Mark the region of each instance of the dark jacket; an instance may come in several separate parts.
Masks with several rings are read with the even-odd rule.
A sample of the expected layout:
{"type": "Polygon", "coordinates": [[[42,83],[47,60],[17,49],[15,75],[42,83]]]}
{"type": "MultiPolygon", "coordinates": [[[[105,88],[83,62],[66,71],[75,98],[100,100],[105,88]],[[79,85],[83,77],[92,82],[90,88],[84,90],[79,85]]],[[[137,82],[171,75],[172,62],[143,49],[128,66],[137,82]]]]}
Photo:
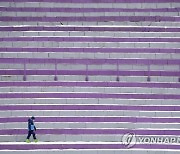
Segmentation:
{"type": "Polygon", "coordinates": [[[32,119],[30,119],[32,118],[28,119],[28,130],[30,131],[34,131],[35,130],[36,132],[36,128],[32,119]]]}

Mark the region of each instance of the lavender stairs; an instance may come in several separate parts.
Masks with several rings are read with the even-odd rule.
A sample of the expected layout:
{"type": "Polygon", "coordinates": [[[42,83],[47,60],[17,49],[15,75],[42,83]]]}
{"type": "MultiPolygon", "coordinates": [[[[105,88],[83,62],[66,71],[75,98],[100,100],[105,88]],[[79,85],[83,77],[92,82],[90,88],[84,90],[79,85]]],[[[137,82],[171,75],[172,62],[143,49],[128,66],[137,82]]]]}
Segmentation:
{"type": "Polygon", "coordinates": [[[86,153],[93,154],[164,154],[178,154],[180,150],[180,75],[180,5],[179,0],[90,0],[83,1],[79,0],[29,0],[0,0],[0,108],[0,153],[5,154],[20,153],[35,154],[82,154],[86,153]],[[36,117],[38,143],[25,143],[27,132],[27,119],[32,115],[36,117]]]}

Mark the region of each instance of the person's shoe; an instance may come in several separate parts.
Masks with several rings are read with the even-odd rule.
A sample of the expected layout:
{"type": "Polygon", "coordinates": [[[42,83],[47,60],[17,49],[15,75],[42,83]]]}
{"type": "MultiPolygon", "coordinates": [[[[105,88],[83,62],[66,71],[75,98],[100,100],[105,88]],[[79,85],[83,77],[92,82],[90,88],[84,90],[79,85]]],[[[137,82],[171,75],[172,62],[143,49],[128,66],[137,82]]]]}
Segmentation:
{"type": "Polygon", "coordinates": [[[26,143],[30,143],[30,140],[28,139],[26,139],[26,143]]]}
{"type": "Polygon", "coordinates": [[[37,143],[38,141],[39,140],[35,139],[34,142],[37,143]]]}

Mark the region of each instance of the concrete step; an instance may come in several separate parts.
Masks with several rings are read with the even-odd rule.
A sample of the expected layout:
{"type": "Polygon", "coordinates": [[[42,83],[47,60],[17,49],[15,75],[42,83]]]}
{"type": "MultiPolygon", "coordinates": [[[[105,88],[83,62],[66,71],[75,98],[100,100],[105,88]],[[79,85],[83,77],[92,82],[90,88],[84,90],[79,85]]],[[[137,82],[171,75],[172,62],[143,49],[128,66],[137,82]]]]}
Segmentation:
{"type": "MultiPolygon", "coordinates": [[[[73,81],[85,81],[86,76],[84,75],[57,75],[58,81],[64,81],[62,82],[73,81]]],[[[102,82],[102,81],[107,82],[112,82],[117,81],[117,76],[113,75],[105,76],[106,75],[102,75],[100,76],[90,76],[88,77],[89,81],[102,82]]],[[[165,82],[169,82],[178,83],[179,82],[179,78],[178,77],[162,76],[151,76],[151,82],[158,82],[162,83],[165,82]]],[[[26,75],[26,80],[29,81],[54,81],[54,79],[55,75],[28,75],[27,77],[26,75]]],[[[147,82],[147,76],[119,76],[119,80],[122,82],[147,82]]],[[[23,81],[23,75],[1,75],[0,77],[1,81],[23,81]]]]}
{"type": "Polygon", "coordinates": [[[1,37],[7,38],[8,37],[58,37],[56,36],[63,37],[67,37],[71,36],[76,37],[82,36],[82,37],[86,36],[87,37],[117,37],[122,38],[120,37],[133,38],[139,37],[146,38],[150,38],[148,37],[155,38],[153,37],[162,38],[169,38],[171,37],[176,38],[180,37],[180,33],[178,32],[116,32],[106,31],[102,32],[98,31],[74,31],[70,32],[62,31],[42,31],[38,32],[34,31],[8,31],[10,32],[5,31],[1,31],[1,37]]]}
{"type": "Polygon", "coordinates": [[[0,153],[7,154],[24,154],[25,151],[28,154],[53,154],[51,153],[56,154],[85,154],[83,153],[92,154],[118,154],[123,151],[123,154],[177,154],[180,152],[177,150],[173,150],[169,151],[171,150],[166,151],[168,150],[163,150],[163,149],[155,151],[156,150],[147,150],[143,149],[139,150],[136,149],[132,150],[134,149],[128,150],[130,149],[111,150],[94,150],[96,149],[92,150],[80,150],[82,149],[76,150],[67,150],[63,149],[65,150],[33,150],[35,151],[31,150],[27,151],[28,150],[4,150],[0,153]]]}
{"type": "Polygon", "coordinates": [[[180,17],[178,16],[168,17],[170,16],[148,16],[144,15],[146,16],[98,16],[78,17],[72,16],[54,17],[35,17],[25,16],[21,17],[15,16],[4,16],[0,17],[0,21],[5,22],[18,22],[16,21],[23,22],[49,22],[47,21],[54,22],[98,22],[96,21],[103,22],[105,21],[110,22],[114,21],[117,22],[124,22],[128,21],[133,22],[140,22],[138,21],[145,22],[161,22],[159,21],[168,22],[178,22],[180,19],[180,17]]]}
{"type": "MultiPolygon", "coordinates": [[[[94,149],[105,150],[112,149],[110,150],[126,149],[128,148],[121,143],[117,142],[116,143],[110,142],[103,142],[99,143],[93,142],[85,143],[87,142],[78,142],[80,143],[71,142],[67,143],[63,142],[59,142],[53,143],[55,142],[50,142],[45,144],[44,142],[34,143],[29,144],[25,143],[17,143],[11,142],[9,143],[1,143],[0,146],[1,146],[1,150],[9,149],[10,150],[20,150],[43,149],[41,150],[54,149],[60,150],[67,149],[86,149],[90,150],[94,149]]],[[[170,151],[174,150],[179,151],[179,145],[165,145],[159,144],[158,146],[154,145],[142,144],[138,144],[133,147],[134,150],[140,148],[145,150],[146,148],[146,151],[151,150],[151,148],[156,149],[170,150],[170,151]]]]}
{"type": "Polygon", "coordinates": [[[131,48],[31,48],[10,48],[2,47],[4,48],[0,48],[0,52],[12,52],[10,53],[16,52],[20,53],[21,52],[32,52],[47,53],[45,52],[52,53],[52,52],[59,53],[87,53],[85,54],[92,53],[97,53],[95,54],[102,53],[112,53],[110,54],[117,53],[123,53],[130,54],[128,53],[134,54],[132,53],[140,54],[138,53],[144,54],[144,53],[148,54],[150,53],[155,54],[153,53],[159,54],[166,53],[166,54],[170,53],[174,54],[175,53],[180,53],[180,49],[172,48],[167,49],[157,48],[135,48],[137,49],[131,48]]]}
{"type": "Polygon", "coordinates": [[[19,98],[28,98],[26,99],[35,98],[88,98],[97,98],[95,99],[102,98],[108,98],[119,99],[117,98],[124,99],[173,99],[178,100],[180,99],[180,95],[176,94],[148,94],[140,93],[136,94],[132,93],[96,93],[92,92],[90,93],[84,92],[80,93],[72,92],[71,93],[67,92],[61,93],[63,92],[46,92],[40,93],[42,92],[34,93],[36,92],[28,93],[21,93],[15,92],[17,93],[0,93],[0,98],[3,99],[12,98],[10,99],[19,98]]]}
{"type": "Polygon", "coordinates": [[[138,88],[134,87],[116,87],[118,88],[112,87],[76,87],[67,87],[63,86],[61,87],[17,87],[11,88],[13,87],[5,88],[0,88],[0,93],[5,93],[9,92],[10,93],[23,92],[27,93],[34,92],[36,93],[41,92],[77,92],[75,93],[84,92],[91,92],[108,93],[134,93],[155,94],[179,94],[180,92],[180,87],[179,89],[175,88],[167,88],[169,89],[161,88],[146,88],[142,87],[138,88]]]}
{"type": "Polygon", "coordinates": [[[65,48],[70,48],[68,47],[75,48],[151,48],[149,49],[158,48],[166,49],[173,48],[180,48],[179,42],[166,42],[168,43],[160,42],[121,42],[72,42],[58,42],[48,41],[50,42],[44,41],[37,42],[31,41],[22,41],[24,42],[19,41],[15,42],[11,41],[12,42],[0,42],[0,48],[20,48],[18,47],[25,48],[29,47],[38,48],[58,48],[56,47],[65,48]]]}
{"type": "Polygon", "coordinates": [[[66,21],[60,22],[48,22],[34,21],[30,22],[32,21],[25,22],[27,21],[17,21],[15,22],[9,21],[3,22],[5,21],[1,22],[0,21],[0,26],[19,26],[23,25],[30,26],[59,26],[63,25],[68,26],[124,26],[144,26],[148,27],[150,24],[153,27],[159,27],[175,28],[179,28],[180,24],[179,22],[167,22],[169,21],[163,22],[165,21],[157,22],[151,22],[146,21],[142,22],[142,21],[135,22],[131,22],[127,21],[121,22],[116,21],[102,22],[98,21],[94,22],[89,22],[81,21],[75,22],[71,21],[65,22],[66,21]]]}
{"type": "MultiPolygon", "coordinates": [[[[5,52],[7,51],[0,52],[1,58],[28,58],[49,58],[49,59],[53,58],[74,59],[114,59],[118,59],[116,58],[123,59],[163,59],[172,59],[176,60],[180,59],[179,53],[110,53],[112,52],[104,53],[97,53],[75,52],[53,52],[50,47],[47,47],[47,49],[50,48],[48,52],[21,52],[23,51],[15,52],[5,52]]],[[[133,48],[138,50],[140,48],[133,48]]],[[[166,50],[165,47],[164,49],[166,50]]],[[[126,47],[128,47],[127,45],[126,47]]],[[[150,47],[149,49],[151,49],[150,47]]]]}
{"type": "MultiPolygon", "coordinates": [[[[143,130],[150,129],[148,130],[152,129],[157,130],[157,129],[162,130],[175,130],[179,128],[179,124],[177,123],[157,123],[147,122],[137,123],[119,122],[106,122],[102,123],[92,122],[85,122],[81,123],[77,122],[40,122],[36,122],[36,125],[37,129],[64,129],[62,128],[71,129],[96,129],[103,129],[101,128],[108,129],[145,129],[143,130]]],[[[12,129],[16,128],[19,129],[23,129],[27,128],[27,122],[7,122],[5,123],[0,123],[0,129],[4,130],[8,129],[12,129]]],[[[32,114],[28,116],[30,117],[34,114],[32,114]]],[[[29,113],[31,113],[30,111],[29,113]]],[[[2,139],[3,141],[3,138],[2,139]]]]}
{"type": "Polygon", "coordinates": [[[33,21],[38,22],[75,22],[105,22],[103,21],[110,22],[114,21],[117,22],[127,22],[125,21],[136,22],[140,21],[143,22],[161,22],[159,21],[168,22],[178,22],[180,19],[180,18],[178,15],[177,17],[175,16],[171,17],[167,16],[148,16],[144,15],[146,16],[96,16],[98,17],[94,16],[82,17],[83,16],[78,17],[72,16],[54,17],[35,17],[25,16],[21,17],[15,16],[4,16],[0,17],[0,21],[3,22],[35,22],[33,21]]]}
{"type": "Polygon", "coordinates": [[[105,117],[112,116],[126,116],[143,117],[180,117],[180,112],[178,111],[129,111],[125,110],[119,111],[104,111],[100,110],[92,111],[70,111],[66,110],[62,111],[53,110],[53,112],[51,111],[47,108],[47,110],[41,111],[42,110],[36,111],[26,110],[22,111],[18,110],[14,111],[0,111],[1,117],[5,117],[22,116],[32,116],[30,115],[39,116],[67,116],[65,117],[74,116],[87,116],[85,117],[92,116],[101,116],[105,117]]]}
{"type": "MultiPolygon", "coordinates": [[[[115,34],[120,34],[125,32],[129,34],[134,34],[135,32],[138,34],[143,33],[144,35],[145,36],[149,34],[155,34],[153,35],[164,34],[169,34],[170,36],[170,31],[173,35],[175,31],[178,34],[180,28],[178,27],[173,27],[155,26],[137,26],[139,25],[134,26],[128,25],[130,26],[101,26],[99,25],[95,26],[88,25],[84,26],[80,26],[76,25],[76,26],[71,25],[65,26],[67,25],[55,26],[45,26],[47,25],[41,26],[34,26],[23,25],[19,26],[2,26],[0,27],[0,31],[5,32],[12,32],[12,33],[17,31],[27,33],[27,32],[31,33],[35,32],[39,32],[40,35],[43,32],[52,32],[52,33],[56,32],[55,35],[59,33],[64,34],[69,32],[69,34],[76,32],[80,33],[84,32],[84,34],[90,34],[94,32],[94,34],[99,33],[103,35],[104,33],[106,34],[107,32],[115,34]]],[[[18,33],[15,34],[18,35],[18,33]]]]}
{"type": "Polygon", "coordinates": [[[49,8],[49,7],[56,8],[60,7],[69,8],[129,8],[127,9],[131,8],[132,9],[137,8],[141,9],[146,8],[144,9],[153,8],[169,8],[180,7],[179,1],[171,2],[171,1],[164,3],[160,3],[156,1],[157,2],[152,1],[152,3],[144,3],[144,1],[141,1],[132,3],[126,2],[121,3],[107,2],[109,3],[105,2],[90,3],[86,3],[80,2],[82,3],[73,2],[73,3],[69,1],[59,3],[50,1],[48,2],[36,2],[38,1],[30,2],[25,2],[17,3],[19,2],[14,3],[11,1],[12,2],[3,1],[5,2],[1,2],[1,6],[6,7],[10,7],[8,6],[15,7],[21,7],[25,8],[30,7],[37,7],[44,8],[42,7],[49,8]]]}
{"type": "Polygon", "coordinates": [[[0,87],[35,87],[60,87],[64,86],[71,87],[122,87],[120,88],[127,87],[138,87],[161,88],[180,88],[180,84],[178,83],[170,83],[166,82],[162,83],[154,82],[119,82],[64,82],[60,81],[48,82],[30,82],[26,81],[20,82],[5,82],[1,81],[0,83],[0,87]]]}
{"type": "MultiPolygon", "coordinates": [[[[134,8],[132,11],[126,12],[121,12],[121,10],[115,12],[115,8],[113,12],[106,12],[105,10],[102,12],[95,12],[97,11],[91,12],[87,12],[83,10],[82,12],[76,11],[58,12],[54,12],[50,10],[46,12],[42,12],[38,11],[38,7],[37,10],[35,7],[34,10],[32,12],[26,11],[25,7],[23,10],[24,10],[22,13],[21,9],[16,8],[14,11],[10,12],[4,11],[4,9],[1,13],[1,17],[5,16],[18,17],[25,17],[23,16],[32,17],[105,17],[112,16],[110,17],[127,16],[148,16],[146,17],[153,16],[163,16],[174,17],[178,17],[179,15],[178,8],[176,11],[172,12],[165,12],[167,11],[162,12],[158,11],[159,12],[155,12],[154,11],[155,10],[144,10],[141,12],[136,12],[136,11],[134,8]]],[[[7,10],[6,7],[5,9],[7,10]]],[[[60,7],[59,9],[61,9],[60,7]]]]}
{"type": "Polygon", "coordinates": [[[140,100],[140,99],[120,99],[101,98],[97,99],[93,98],[56,98],[35,98],[27,99],[29,98],[18,98],[14,99],[8,98],[2,98],[4,99],[0,99],[0,104],[3,105],[12,104],[10,105],[17,104],[55,104],[75,104],[73,105],[82,104],[103,104],[101,105],[105,104],[110,105],[108,104],[123,105],[161,105],[179,105],[179,100],[171,99],[166,99],[168,100],[162,99],[150,99],[152,100],[144,99],[140,100]]]}
{"type": "MultiPolygon", "coordinates": [[[[166,130],[166,129],[170,130],[174,130],[179,128],[179,124],[177,123],[154,123],[148,122],[136,123],[118,122],[106,122],[102,123],[92,122],[85,122],[81,123],[77,122],[40,122],[36,122],[37,129],[64,129],[62,128],[71,129],[96,129],[100,128],[99,129],[105,128],[108,129],[144,129],[153,129],[166,130]]],[[[0,123],[0,129],[4,130],[7,129],[15,129],[13,128],[23,129],[27,128],[27,122],[8,122],[4,123],[0,123]]],[[[30,115],[28,116],[30,117],[34,114],[30,115]]],[[[31,113],[30,111],[29,113],[31,113]]],[[[3,141],[3,138],[2,139],[3,141]]]]}
{"type": "MultiPolygon", "coordinates": [[[[172,6],[161,8],[124,8],[120,7],[118,8],[112,7],[114,8],[108,7],[110,8],[103,7],[103,8],[99,6],[98,8],[90,7],[84,7],[78,8],[70,7],[58,6],[60,7],[55,6],[45,7],[41,7],[37,6],[37,5],[32,7],[30,2],[30,7],[19,7],[11,6],[14,4],[9,4],[9,6],[2,6],[0,7],[0,11],[7,12],[43,12],[41,13],[48,12],[52,13],[50,12],[59,13],[57,12],[66,13],[103,13],[110,13],[114,12],[114,13],[118,12],[125,13],[136,13],[147,12],[145,13],[151,12],[152,14],[155,13],[159,12],[160,14],[158,15],[163,15],[160,13],[175,13],[179,11],[179,7],[175,8],[169,8],[172,6]]],[[[46,3],[44,2],[45,3],[40,3],[42,4],[46,3]]],[[[70,5],[72,4],[71,2],[70,5]]]]}
{"type": "MultiPolygon", "coordinates": [[[[119,122],[136,123],[178,123],[180,120],[180,118],[179,117],[175,118],[167,118],[147,117],[117,117],[111,116],[107,117],[95,116],[88,117],[90,116],[84,117],[85,116],[81,117],[77,116],[73,117],[62,117],[56,116],[58,117],[52,116],[54,117],[49,117],[41,116],[43,117],[38,116],[37,118],[36,116],[36,122],[76,122],[80,123],[89,122],[95,122],[99,123],[104,122],[119,122]]],[[[25,116],[21,117],[10,117],[0,118],[0,123],[15,122],[26,122],[29,117],[24,117],[25,116]]]]}
{"type": "MultiPolygon", "coordinates": [[[[122,140],[123,135],[88,135],[64,135],[62,134],[56,135],[50,134],[52,135],[46,134],[38,134],[36,135],[39,141],[40,142],[44,142],[44,144],[51,142],[66,142],[64,143],[72,142],[76,143],[81,142],[121,142],[122,140]]],[[[21,143],[26,140],[26,134],[22,135],[0,135],[1,139],[0,140],[0,145],[1,143],[2,142],[19,142],[21,143]]],[[[146,135],[140,136],[142,135],[136,135],[137,138],[150,138],[150,136],[146,135]]],[[[163,136],[154,135],[153,138],[159,138],[163,136]]],[[[32,136],[30,139],[31,143],[29,144],[33,144],[34,140],[33,142],[32,136]]],[[[167,136],[170,138],[174,138],[176,136],[167,136]]]]}
{"type": "Polygon", "coordinates": [[[134,149],[128,150],[130,149],[126,150],[120,149],[122,150],[40,150],[36,151],[38,150],[33,151],[31,150],[32,151],[22,150],[21,151],[15,150],[10,150],[12,151],[7,150],[3,150],[2,153],[5,154],[23,154],[25,152],[28,154],[53,154],[51,153],[56,154],[82,154],[86,153],[93,154],[118,154],[123,151],[124,154],[174,154],[178,154],[178,150],[174,151],[176,150],[169,151],[163,150],[159,151],[158,149],[158,153],[156,151],[152,150],[142,150],[144,149],[138,150],[132,150],[134,149]]]}
{"type": "MultiPolygon", "coordinates": [[[[175,136],[179,137],[179,134],[177,129],[173,130],[166,130],[142,129],[143,130],[135,129],[40,129],[35,131],[37,132],[35,133],[43,135],[49,134],[56,135],[71,135],[75,137],[76,139],[72,140],[74,141],[78,141],[79,139],[76,138],[76,134],[77,135],[111,135],[115,136],[118,135],[122,135],[132,133],[135,135],[140,136],[160,136],[165,137],[166,135],[175,137],[175,136]]],[[[28,131],[27,129],[7,129],[3,130],[0,130],[0,134],[3,135],[22,135],[26,136],[28,131]]],[[[177,144],[179,144],[178,141],[177,139],[177,144]]],[[[163,143],[166,144],[167,146],[167,143],[163,143]]]]}
{"type": "Polygon", "coordinates": [[[18,41],[24,42],[28,41],[43,42],[43,41],[45,42],[49,41],[48,42],[54,41],[52,42],[179,42],[180,40],[180,38],[176,38],[166,37],[162,38],[152,37],[144,38],[136,36],[135,38],[129,37],[89,37],[85,36],[81,37],[74,37],[76,36],[70,37],[61,37],[63,36],[57,37],[48,37],[42,36],[44,37],[1,37],[0,40],[2,42],[20,42],[18,41]]]}

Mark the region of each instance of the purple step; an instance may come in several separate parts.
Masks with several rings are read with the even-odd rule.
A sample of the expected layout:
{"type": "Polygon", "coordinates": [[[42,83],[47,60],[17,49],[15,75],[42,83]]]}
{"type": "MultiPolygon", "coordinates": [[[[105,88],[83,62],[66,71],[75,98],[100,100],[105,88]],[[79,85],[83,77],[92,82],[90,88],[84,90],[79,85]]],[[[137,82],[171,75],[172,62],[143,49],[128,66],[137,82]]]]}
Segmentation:
{"type": "MultiPolygon", "coordinates": [[[[127,149],[127,145],[126,147],[125,145],[120,143],[118,144],[101,144],[103,143],[95,144],[91,143],[85,144],[77,144],[79,143],[73,144],[67,144],[69,143],[64,144],[60,143],[46,144],[24,144],[26,143],[20,144],[12,144],[8,143],[10,144],[0,144],[0,150],[26,150],[49,149],[71,149],[69,150],[76,149],[112,149],[127,149]]],[[[180,149],[180,145],[168,144],[136,144],[130,149],[138,149],[136,150],[145,149],[145,150],[152,149],[169,149],[178,150],[180,149]]]]}
{"type": "Polygon", "coordinates": [[[155,22],[162,22],[166,21],[171,22],[178,22],[180,21],[180,17],[161,16],[105,16],[87,17],[83,17],[85,16],[79,17],[43,17],[20,17],[6,16],[2,16],[4,17],[0,17],[0,21],[8,22],[21,22],[19,21],[30,22],[66,22],[102,22],[112,21],[121,22],[127,21],[134,22],[138,22],[142,21],[142,22],[146,21],[155,22]]]}
{"type": "MultiPolygon", "coordinates": [[[[109,134],[107,135],[114,134],[125,134],[131,132],[135,133],[137,135],[174,135],[178,136],[180,135],[180,131],[178,130],[147,130],[149,129],[144,130],[120,129],[38,129],[37,132],[37,134],[44,134],[42,135],[49,134],[55,134],[59,135],[64,134],[72,135],[76,135],[83,134],[81,135],[93,134],[102,135],[109,134]]],[[[23,135],[27,134],[27,129],[2,129],[4,130],[0,130],[0,135],[23,135]]]]}
{"type": "Polygon", "coordinates": [[[0,38],[0,42],[19,41],[47,41],[64,42],[180,42],[180,38],[148,38],[119,38],[109,37],[111,38],[105,37],[3,37],[5,38],[0,38]]]}
{"type": "Polygon", "coordinates": [[[180,65],[180,60],[178,59],[136,59],[138,58],[134,59],[84,59],[86,58],[80,59],[62,59],[38,58],[0,58],[0,63],[17,64],[25,64],[23,63],[30,64],[37,64],[42,63],[56,64],[54,63],[62,64],[66,63],[71,64],[82,64],[87,65],[85,64],[92,65],[97,65],[108,64],[112,64],[117,65],[117,64],[121,65],[125,64],[128,65],[136,64],[147,65],[153,64],[154,65],[180,65]]]}
{"type": "MultiPolygon", "coordinates": [[[[85,0],[87,1],[81,0],[43,0],[43,2],[49,2],[64,3],[170,3],[179,2],[179,0],[85,0]]],[[[42,2],[42,0],[0,0],[0,2],[42,2]]]]}
{"type": "Polygon", "coordinates": [[[177,12],[179,11],[180,13],[180,8],[152,8],[140,9],[134,8],[136,9],[128,8],[60,8],[44,7],[46,8],[40,7],[23,7],[25,8],[19,7],[0,7],[0,11],[13,12],[68,12],[66,13],[72,12],[76,13],[91,12],[177,12]]]}
{"type": "Polygon", "coordinates": [[[129,94],[125,93],[121,94],[113,94],[95,93],[1,93],[0,96],[1,99],[5,99],[9,98],[13,99],[14,98],[106,98],[123,99],[176,99],[180,99],[180,95],[170,94],[129,94]]]}
{"type": "MultiPolygon", "coordinates": [[[[138,123],[178,123],[180,122],[180,118],[159,118],[135,117],[36,117],[36,122],[121,122],[138,123]]],[[[27,118],[29,117],[7,117],[3,118],[0,118],[0,123],[5,123],[22,122],[27,122],[27,118]]],[[[179,129],[178,132],[180,132],[179,129]]]]}
{"type": "Polygon", "coordinates": [[[17,27],[6,26],[0,27],[0,31],[102,31],[121,31],[138,32],[179,32],[180,30],[180,28],[174,27],[166,27],[168,28],[162,27],[152,27],[154,26],[148,27],[103,27],[84,27],[86,26],[80,27],[82,26],[74,27],[63,27],[59,26],[55,27],[49,26],[24,26],[24,25],[20,27],[16,26],[17,27]]]}
{"type": "MultiPolygon", "coordinates": [[[[94,76],[128,76],[149,76],[150,73],[150,76],[162,76],[175,77],[179,77],[180,75],[180,71],[125,71],[107,70],[87,70],[89,71],[83,70],[48,70],[26,70],[26,75],[61,75],[80,75],[87,76],[85,75],[94,76]]],[[[24,70],[0,70],[0,75],[24,75],[24,70]]]]}
{"type": "Polygon", "coordinates": [[[5,82],[1,81],[0,83],[0,87],[13,87],[11,86],[20,87],[33,87],[31,86],[40,87],[57,86],[75,87],[140,87],[155,88],[153,87],[160,88],[180,88],[180,83],[166,83],[148,82],[144,83],[138,82],[90,82],[92,81],[88,82],[51,82],[45,81],[47,82],[32,82],[20,82],[16,81],[12,82],[5,82]]]}
{"type": "Polygon", "coordinates": [[[114,111],[119,110],[119,111],[124,110],[147,111],[180,111],[180,106],[150,106],[152,105],[146,106],[135,106],[117,105],[0,105],[0,109],[1,111],[12,110],[60,110],[58,111],[65,110],[105,110],[110,110],[114,111]]]}
{"type": "Polygon", "coordinates": [[[149,48],[8,48],[4,47],[6,48],[0,48],[0,52],[76,52],[93,53],[98,53],[96,52],[105,53],[180,53],[180,49],[169,49],[149,48]]]}

